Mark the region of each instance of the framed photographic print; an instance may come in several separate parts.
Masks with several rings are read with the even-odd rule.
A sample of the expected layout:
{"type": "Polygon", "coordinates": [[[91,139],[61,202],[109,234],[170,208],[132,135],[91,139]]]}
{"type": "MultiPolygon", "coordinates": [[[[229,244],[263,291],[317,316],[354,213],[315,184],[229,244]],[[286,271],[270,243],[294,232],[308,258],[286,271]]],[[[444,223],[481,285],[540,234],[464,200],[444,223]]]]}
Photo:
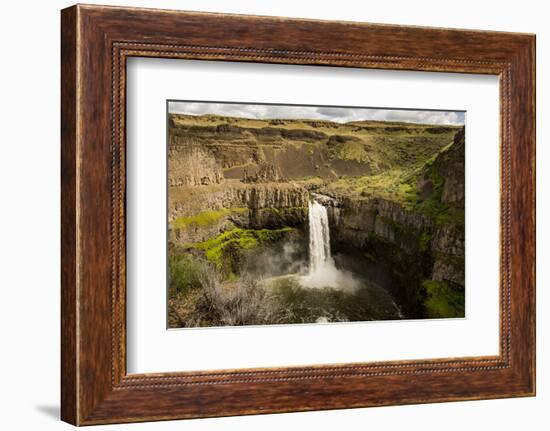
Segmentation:
{"type": "Polygon", "coordinates": [[[62,12],[62,420],[80,425],[526,396],[535,395],[535,185],[534,160],[535,40],[534,35],[79,5],[62,12]]]}

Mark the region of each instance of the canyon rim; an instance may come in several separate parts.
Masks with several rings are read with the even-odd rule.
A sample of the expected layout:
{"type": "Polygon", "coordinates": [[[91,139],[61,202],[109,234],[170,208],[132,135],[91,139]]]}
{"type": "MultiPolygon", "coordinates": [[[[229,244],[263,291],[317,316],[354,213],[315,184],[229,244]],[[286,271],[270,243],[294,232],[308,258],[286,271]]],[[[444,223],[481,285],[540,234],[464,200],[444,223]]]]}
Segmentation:
{"type": "Polygon", "coordinates": [[[168,328],[346,322],[465,317],[465,112],[451,111],[205,102],[168,101],[168,215],[168,328]]]}

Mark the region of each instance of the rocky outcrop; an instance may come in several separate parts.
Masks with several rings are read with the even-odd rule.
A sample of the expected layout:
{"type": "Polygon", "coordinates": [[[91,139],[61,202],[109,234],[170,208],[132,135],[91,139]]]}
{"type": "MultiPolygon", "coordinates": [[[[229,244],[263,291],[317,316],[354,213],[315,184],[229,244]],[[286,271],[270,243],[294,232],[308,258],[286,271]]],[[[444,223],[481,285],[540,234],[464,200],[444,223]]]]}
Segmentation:
{"type": "Polygon", "coordinates": [[[363,247],[369,237],[375,235],[394,244],[409,253],[413,253],[418,243],[418,237],[421,232],[428,232],[432,230],[434,224],[431,218],[422,214],[405,210],[400,204],[380,198],[345,198],[338,200],[333,198],[329,207],[329,217],[335,241],[350,243],[359,248],[363,247]]]}
{"type": "Polygon", "coordinates": [[[438,228],[432,242],[431,241],[432,250],[436,253],[445,254],[449,256],[464,257],[465,249],[464,232],[462,227],[460,226],[449,224],[445,224],[438,228]]]}
{"type": "Polygon", "coordinates": [[[431,280],[435,281],[444,282],[449,284],[453,284],[464,288],[465,278],[464,263],[463,259],[458,262],[454,262],[443,259],[437,259],[434,263],[432,273],[431,280]]]}
{"type": "Polygon", "coordinates": [[[444,283],[453,288],[463,291],[465,284],[464,179],[464,130],[458,132],[452,145],[446,148],[428,164],[418,180],[419,204],[408,209],[398,202],[376,197],[339,196],[335,195],[325,198],[322,202],[328,209],[331,232],[331,239],[334,249],[353,249],[363,251],[366,255],[385,263],[400,287],[397,293],[404,301],[405,314],[417,315],[423,290],[422,284],[427,280],[444,283]]]}
{"type": "Polygon", "coordinates": [[[441,197],[442,202],[454,205],[464,205],[465,199],[465,131],[463,127],[455,136],[453,144],[437,158],[434,164],[435,169],[437,169],[444,179],[441,197]]]}
{"type": "Polygon", "coordinates": [[[307,231],[307,211],[310,194],[321,193],[314,197],[328,208],[333,251],[344,250],[387,267],[397,291],[395,296],[403,299],[405,315],[421,316],[422,285],[426,281],[464,288],[464,130],[453,127],[385,123],[364,121],[342,125],[323,121],[283,120],[251,120],[209,116],[200,118],[172,115],[170,119],[168,215],[171,241],[179,245],[202,242],[235,228],[255,229],[297,227],[307,231]],[[397,192],[383,193],[378,190],[362,190],[367,183],[360,180],[387,171],[390,167],[399,170],[397,189],[412,190],[413,196],[404,197],[397,192]],[[343,183],[342,189],[328,187],[337,182],[343,183]]]}
{"type": "MultiPolygon", "coordinates": [[[[231,179],[242,179],[247,176],[253,176],[264,162],[274,166],[283,178],[301,178],[313,176],[328,179],[334,179],[340,176],[361,176],[380,172],[383,167],[403,163],[414,163],[414,157],[407,159],[411,152],[395,147],[394,140],[400,145],[415,145],[417,153],[432,154],[441,148],[447,135],[453,134],[457,127],[433,127],[422,125],[390,125],[378,122],[368,122],[368,127],[359,127],[353,123],[343,124],[331,122],[299,120],[240,120],[236,118],[214,116],[194,117],[172,114],[169,119],[170,150],[186,146],[191,142],[199,146],[215,159],[216,163],[223,171],[223,177],[231,179]],[[380,133],[393,138],[381,139],[380,133]],[[433,128],[441,134],[430,132],[433,128]]],[[[204,177],[204,182],[212,183],[213,179],[207,175],[199,178],[198,184],[204,177]]]]}
{"type": "MultiPolygon", "coordinates": [[[[193,196],[189,199],[174,199],[169,204],[169,219],[173,226],[170,232],[170,237],[172,241],[182,244],[193,242],[199,242],[235,227],[250,228],[275,228],[303,226],[307,219],[308,191],[299,185],[287,183],[246,184],[239,182],[226,181],[222,187],[210,187],[207,193],[200,193],[200,187],[190,187],[178,188],[178,191],[193,196]],[[199,223],[193,223],[194,218],[202,219],[207,218],[207,222],[199,223]],[[173,227],[178,225],[178,219],[181,227],[173,227]],[[182,223],[190,219],[189,223],[182,223]]],[[[171,196],[175,195],[177,190],[171,190],[171,196]]]]}
{"type": "Polygon", "coordinates": [[[464,231],[463,226],[459,226],[451,224],[446,224],[437,229],[433,240],[431,243],[431,249],[434,259],[434,263],[431,278],[431,280],[449,283],[463,287],[465,286],[465,268],[464,264],[465,250],[464,231]]]}
{"type": "Polygon", "coordinates": [[[331,226],[331,242],[333,250],[356,255],[367,259],[370,266],[374,261],[393,280],[387,284],[393,295],[399,300],[404,316],[420,316],[423,312],[418,293],[421,289],[423,279],[428,278],[431,271],[430,250],[430,234],[434,228],[434,222],[430,217],[405,209],[398,203],[379,198],[359,197],[336,199],[336,203],[329,208],[329,222],[331,226]]]}
{"type": "Polygon", "coordinates": [[[195,222],[191,219],[189,222],[177,227],[172,226],[169,230],[169,237],[171,243],[178,244],[182,244],[201,243],[222,233],[230,230],[236,227],[247,227],[249,223],[248,211],[246,209],[236,208],[221,212],[214,217],[210,218],[207,223],[199,223],[195,222]]]}
{"type": "Polygon", "coordinates": [[[464,289],[464,233],[462,227],[452,224],[438,224],[437,220],[427,215],[406,209],[398,203],[378,198],[348,198],[340,200],[333,200],[328,212],[331,226],[331,241],[333,250],[361,254],[385,267],[386,272],[390,274],[393,280],[390,284],[394,295],[399,298],[403,313],[409,316],[423,315],[423,283],[428,280],[446,283],[464,289]]]}
{"type": "Polygon", "coordinates": [[[436,231],[431,245],[431,249],[434,260],[434,264],[431,279],[435,281],[444,282],[461,288],[465,287],[465,234],[464,215],[465,193],[465,131],[463,127],[455,136],[453,144],[440,153],[430,168],[432,177],[441,178],[440,193],[440,200],[445,207],[444,211],[448,214],[455,214],[455,216],[443,218],[436,231]]]}
{"type": "Polygon", "coordinates": [[[284,181],[279,169],[275,166],[273,164],[262,162],[259,166],[257,171],[253,174],[249,174],[247,168],[244,169],[242,182],[247,183],[259,183],[276,182],[280,182],[284,181]]]}
{"type": "Polygon", "coordinates": [[[172,221],[179,217],[188,217],[209,210],[217,210],[225,208],[246,207],[252,210],[259,210],[272,208],[281,210],[286,208],[307,207],[308,199],[308,191],[300,185],[289,183],[246,184],[227,181],[221,186],[216,186],[206,189],[195,187],[179,187],[171,188],[169,196],[168,220],[172,221]]]}
{"type": "Polygon", "coordinates": [[[307,206],[309,196],[307,190],[301,186],[290,183],[278,184],[280,183],[268,183],[266,184],[251,185],[247,187],[243,187],[236,189],[237,194],[242,202],[249,208],[254,209],[277,208],[279,209],[292,207],[307,206]]]}
{"type": "Polygon", "coordinates": [[[170,162],[170,168],[168,171],[168,183],[170,187],[187,185],[196,186],[215,184],[221,184],[224,179],[223,172],[219,167],[213,155],[207,150],[197,145],[191,143],[187,145],[177,146],[169,146],[168,155],[170,162]]]}

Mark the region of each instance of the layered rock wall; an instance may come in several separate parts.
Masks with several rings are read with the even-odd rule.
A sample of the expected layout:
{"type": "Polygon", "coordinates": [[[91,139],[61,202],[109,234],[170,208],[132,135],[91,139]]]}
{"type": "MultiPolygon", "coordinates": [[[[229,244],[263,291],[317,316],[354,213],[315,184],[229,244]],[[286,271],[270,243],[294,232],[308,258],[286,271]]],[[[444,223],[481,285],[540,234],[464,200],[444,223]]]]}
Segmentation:
{"type": "Polygon", "coordinates": [[[308,191],[303,187],[290,183],[274,183],[254,184],[232,183],[226,182],[222,187],[214,188],[198,187],[190,188],[186,191],[193,194],[190,199],[175,200],[170,204],[169,213],[169,219],[176,225],[179,218],[190,220],[203,214],[214,214],[207,223],[198,223],[188,222],[179,227],[172,227],[170,235],[171,240],[182,244],[194,242],[199,242],[235,227],[250,228],[280,228],[288,226],[294,227],[304,225],[307,219],[308,191]]]}

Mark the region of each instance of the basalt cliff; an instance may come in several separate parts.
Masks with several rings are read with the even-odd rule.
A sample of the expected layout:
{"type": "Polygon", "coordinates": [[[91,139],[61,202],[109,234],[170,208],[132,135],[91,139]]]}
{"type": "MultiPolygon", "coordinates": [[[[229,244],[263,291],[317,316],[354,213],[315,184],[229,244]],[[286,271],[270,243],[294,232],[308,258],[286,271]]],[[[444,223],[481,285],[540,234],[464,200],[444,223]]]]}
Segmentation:
{"type": "MultiPolygon", "coordinates": [[[[313,195],[328,209],[331,246],[337,260],[339,253],[354,257],[343,263],[355,271],[367,271],[369,276],[378,277],[397,299],[405,317],[464,316],[464,131],[463,127],[374,121],[359,121],[342,124],[328,121],[296,120],[254,120],[207,115],[195,116],[171,114],[169,120],[168,216],[170,246],[175,247],[195,247],[199,252],[205,243],[215,238],[240,230],[270,231],[293,236],[295,241],[302,241],[307,230],[308,202],[313,195]]],[[[240,247],[242,242],[234,241],[234,247],[240,247]]]]}

